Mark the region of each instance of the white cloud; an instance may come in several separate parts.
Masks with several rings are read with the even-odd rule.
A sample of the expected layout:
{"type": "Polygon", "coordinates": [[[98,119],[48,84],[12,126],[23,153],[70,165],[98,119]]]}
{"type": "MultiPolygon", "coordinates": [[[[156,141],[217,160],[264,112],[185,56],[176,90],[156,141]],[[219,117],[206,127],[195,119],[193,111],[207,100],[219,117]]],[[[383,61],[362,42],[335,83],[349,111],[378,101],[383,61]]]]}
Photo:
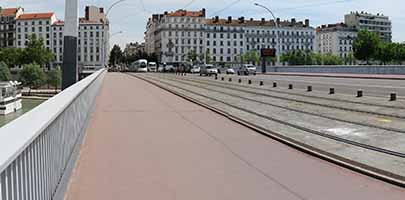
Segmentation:
{"type": "MultiPolygon", "coordinates": [[[[186,8],[197,10],[205,7],[210,18],[217,11],[221,10],[227,6],[231,6],[218,14],[223,17],[232,16],[237,17],[241,16],[259,18],[265,17],[269,19],[269,15],[264,10],[254,6],[253,3],[258,2],[268,6],[275,12],[277,16],[283,19],[297,18],[299,20],[310,19],[312,26],[317,26],[323,24],[340,22],[344,20],[344,14],[353,11],[366,11],[372,13],[383,13],[391,18],[393,25],[393,37],[394,41],[405,41],[405,15],[402,13],[405,6],[405,1],[401,0],[387,0],[383,1],[379,0],[285,0],[281,1],[269,0],[195,0],[186,8]],[[234,2],[238,2],[233,5],[230,4],[234,2]]],[[[147,18],[153,13],[161,13],[165,11],[170,11],[183,8],[193,0],[128,0],[114,7],[109,16],[111,23],[112,32],[123,31],[125,32],[111,40],[123,46],[128,42],[139,41],[143,40],[143,36],[145,29],[147,18]]],[[[8,7],[23,6],[27,12],[39,12],[52,11],[56,12],[58,18],[63,19],[64,13],[64,0],[1,0],[1,6],[8,7]]],[[[80,0],[80,11],[83,16],[84,5],[93,5],[105,7],[107,9],[115,0],[80,0]]]]}

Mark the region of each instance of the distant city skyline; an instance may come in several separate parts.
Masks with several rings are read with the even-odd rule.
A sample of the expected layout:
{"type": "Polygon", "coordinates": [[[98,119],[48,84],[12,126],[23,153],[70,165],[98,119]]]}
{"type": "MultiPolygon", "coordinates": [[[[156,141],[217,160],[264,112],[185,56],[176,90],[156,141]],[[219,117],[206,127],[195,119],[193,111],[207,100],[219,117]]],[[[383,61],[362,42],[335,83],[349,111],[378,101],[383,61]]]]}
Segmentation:
{"type": "MultiPolygon", "coordinates": [[[[405,3],[401,0],[388,0],[383,2],[375,0],[326,0],[320,1],[292,0],[276,1],[262,0],[186,0],[127,0],[113,8],[109,16],[111,24],[111,33],[121,31],[125,32],[111,39],[111,44],[118,44],[124,48],[126,43],[135,42],[142,42],[144,39],[145,26],[148,18],[155,13],[162,13],[165,11],[173,11],[179,9],[198,10],[206,7],[208,19],[217,15],[223,18],[229,16],[238,17],[243,16],[246,18],[263,18],[270,19],[269,14],[263,10],[252,5],[257,2],[270,7],[274,12],[281,20],[295,18],[298,20],[310,19],[311,26],[315,27],[324,24],[330,24],[344,21],[344,15],[352,11],[363,11],[375,14],[381,13],[391,18],[393,26],[393,42],[405,42],[405,15],[400,11],[405,7],[405,3]]],[[[3,7],[24,7],[26,12],[46,12],[51,11],[55,12],[58,18],[63,20],[64,16],[64,1],[46,0],[39,1],[27,0],[3,0],[0,5],[3,7]]],[[[95,5],[106,9],[117,0],[88,0],[84,1],[80,1],[80,12],[82,17],[85,5],[95,5]]]]}

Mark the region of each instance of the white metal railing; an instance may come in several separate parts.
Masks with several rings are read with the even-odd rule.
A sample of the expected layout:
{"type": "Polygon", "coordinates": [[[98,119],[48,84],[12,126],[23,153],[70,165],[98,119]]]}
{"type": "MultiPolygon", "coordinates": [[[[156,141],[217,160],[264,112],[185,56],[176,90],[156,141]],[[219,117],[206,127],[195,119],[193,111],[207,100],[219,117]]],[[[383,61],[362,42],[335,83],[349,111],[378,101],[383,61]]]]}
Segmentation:
{"type": "Polygon", "coordinates": [[[63,195],[57,194],[64,190],[61,185],[65,185],[70,175],[71,166],[75,161],[75,154],[78,150],[88,123],[88,120],[94,106],[94,101],[102,83],[106,70],[103,69],[98,71],[67,89],[0,129],[0,200],[37,200],[62,199],[63,195]]]}

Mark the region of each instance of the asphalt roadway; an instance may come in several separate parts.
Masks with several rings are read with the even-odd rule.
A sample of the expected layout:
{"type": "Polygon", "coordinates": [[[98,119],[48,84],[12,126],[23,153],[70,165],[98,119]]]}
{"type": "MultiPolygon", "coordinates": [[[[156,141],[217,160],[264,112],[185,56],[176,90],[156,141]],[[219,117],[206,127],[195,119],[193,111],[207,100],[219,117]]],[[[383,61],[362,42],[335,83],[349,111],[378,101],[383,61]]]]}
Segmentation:
{"type": "Polygon", "coordinates": [[[96,109],[91,118],[79,159],[72,176],[65,200],[97,199],[98,200],[125,199],[222,200],[226,199],[239,200],[253,199],[308,200],[375,199],[404,200],[405,193],[403,189],[354,172],[298,151],[255,132],[226,118],[138,79],[125,74],[108,73],[97,99],[96,109]]]}
{"type": "Polygon", "coordinates": [[[308,86],[312,86],[314,91],[319,91],[323,92],[328,93],[330,88],[335,88],[336,93],[351,95],[356,95],[357,90],[363,90],[364,96],[383,97],[388,98],[391,92],[396,92],[399,98],[405,98],[405,80],[372,79],[348,78],[315,77],[282,75],[258,75],[249,77],[243,76],[239,76],[244,79],[250,78],[253,81],[262,81],[266,84],[271,84],[274,82],[278,83],[279,87],[283,87],[287,88],[289,84],[293,84],[295,89],[300,89],[305,90],[308,86]]]}

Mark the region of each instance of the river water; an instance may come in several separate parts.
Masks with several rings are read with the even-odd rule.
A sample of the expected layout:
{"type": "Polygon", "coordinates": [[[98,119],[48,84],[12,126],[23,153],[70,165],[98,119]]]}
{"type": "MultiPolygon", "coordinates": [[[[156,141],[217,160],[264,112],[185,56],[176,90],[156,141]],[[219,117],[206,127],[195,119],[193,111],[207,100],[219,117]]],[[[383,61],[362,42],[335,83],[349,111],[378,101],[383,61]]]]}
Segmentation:
{"type": "Polygon", "coordinates": [[[17,112],[6,115],[7,116],[0,115],[0,127],[1,127],[17,118],[27,112],[31,110],[37,106],[44,102],[44,100],[36,100],[24,99],[22,100],[22,104],[23,108],[18,111],[17,112]]]}

